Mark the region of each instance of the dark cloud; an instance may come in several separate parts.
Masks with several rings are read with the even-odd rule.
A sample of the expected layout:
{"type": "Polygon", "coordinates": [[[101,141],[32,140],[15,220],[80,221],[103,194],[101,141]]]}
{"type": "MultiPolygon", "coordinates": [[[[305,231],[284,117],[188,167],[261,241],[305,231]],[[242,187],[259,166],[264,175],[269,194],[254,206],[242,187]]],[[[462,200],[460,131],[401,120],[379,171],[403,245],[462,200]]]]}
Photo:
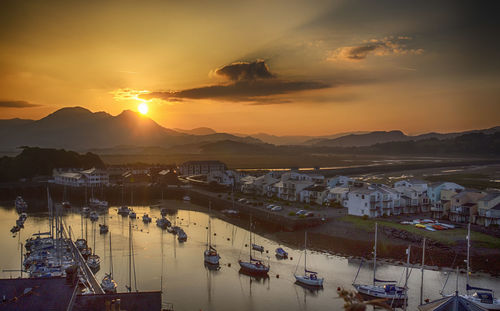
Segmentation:
{"type": "Polygon", "coordinates": [[[258,60],[253,62],[238,62],[227,65],[215,71],[217,75],[225,77],[232,81],[243,81],[248,80],[267,79],[272,78],[275,76],[270,72],[268,67],[263,60],[258,60]]]}
{"type": "Polygon", "coordinates": [[[232,81],[228,84],[214,85],[169,92],[159,91],[140,95],[139,98],[148,99],[158,98],[169,101],[187,99],[215,99],[231,101],[244,101],[251,102],[267,97],[301,91],[322,89],[334,86],[323,82],[313,81],[292,81],[275,78],[263,60],[250,63],[235,63],[221,68],[215,71],[217,75],[225,76],[232,81]]]}
{"type": "Polygon", "coordinates": [[[41,105],[39,105],[30,103],[26,101],[20,101],[4,100],[0,100],[0,107],[5,108],[24,108],[37,107],[41,105]]]}

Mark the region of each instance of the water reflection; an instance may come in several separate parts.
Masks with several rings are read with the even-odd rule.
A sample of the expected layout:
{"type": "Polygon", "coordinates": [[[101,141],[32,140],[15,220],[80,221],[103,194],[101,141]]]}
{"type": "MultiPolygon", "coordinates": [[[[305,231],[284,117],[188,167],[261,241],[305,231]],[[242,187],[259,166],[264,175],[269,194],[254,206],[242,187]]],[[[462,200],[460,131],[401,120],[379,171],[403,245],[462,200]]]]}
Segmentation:
{"type": "MultiPolygon", "coordinates": [[[[156,226],[156,220],[161,216],[159,207],[137,206],[132,207],[137,214],[137,219],[119,216],[115,207],[110,208],[108,213],[99,213],[99,220],[93,225],[87,219],[87,230],[77,209],[66,210],[64,220],[70,227],[74,238],[86,235],[91,246],[95,235],[95,251],[101,258],[101,266],[97,274],[98,281],[110,270],[109,234],[99,234],[99,230],[94,231],[93,227],[106,222],[112,235],[113,272],[120,292],[125,292],[129,281],[129,222],[132,226],[137,286],[139,290],[163,290],[163,302],[172,302],[177,310],[340,310],[343,304],[336,294],[337,286],[350,288],[359,266],[359,262],[340,257],[312,251],[308,253],[307,262],[325,278],[324,290],[307,288],[296,284],[293,275],[297,270],[303,250],[292,248],[256,234],[254,239],[271,253],[264,252],[260,259],[270,262],[271,268],[268,278],[249,276],[239,272],[238,259],[248,259],[249,231],[218,218],[212,213],[212,241],[221,256],[220,265],[216,268],[205,265],[203,255],[207,241],[207,213],[184,209],[193,203],[170,201],[166,217],[174,224],[181,227],[188,235],[187,243],[179,243],[176,236],[156,226]],[[289,254],[289,259],[278,259],[271,255],[277,247],[283,247],[289,254]],[[151,223],[144,223],[141,217],[146,212],[153,219],[151,223]]],[[[20,245],[35,232],[48,230],[47,214],[30,214],[23,229],[13,238],[9,231],[17,218],[15,210],[0,208],[0,239],[3,251],[0,260],[1,269],[20,269],[20,245]]],[[[424,298],[437,299],[447,277],[443,271],[425,271],[424,298]]],[[[410,289],[409,309],[413,310],[419,301],[420,285],[420,271],[413,271],[410,275],[409,285],[410,289]]],[[[404,267],[380,264],[377,270],[387,278],[399,280],[404,273],[404,267]]],[[[500,281],[495,278],[477,275],[472,275],[473,281],[477,286],[491,288],[500,293],[500,281]]],[[[363,265],[358,276],[358,281],[369,282],[373,273],[369,265],[363,265]]],[[[445,292],[449,293],[454,291],[455,280],[452,274],[445,292]]],[[[19,277],[19,272],[0,272],[1,277],[19,277]]],[[[465,286],[465,275],[459,275],[459,285],[462,290],[465,286]]]]}

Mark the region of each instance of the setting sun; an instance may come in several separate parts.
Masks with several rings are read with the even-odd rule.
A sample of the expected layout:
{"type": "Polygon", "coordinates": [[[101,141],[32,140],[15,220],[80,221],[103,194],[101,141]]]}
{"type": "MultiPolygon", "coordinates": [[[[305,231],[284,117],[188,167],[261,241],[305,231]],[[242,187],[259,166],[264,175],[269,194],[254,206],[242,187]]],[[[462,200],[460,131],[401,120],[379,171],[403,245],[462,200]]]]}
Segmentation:
{"type": "Polygon", "coordinates": [[[138,105],[138,109],[140,113],[144,115],[147,114],[147,113],[149,109],[148,110],[148,105],[146,103],[142,103],[138,105]]]}

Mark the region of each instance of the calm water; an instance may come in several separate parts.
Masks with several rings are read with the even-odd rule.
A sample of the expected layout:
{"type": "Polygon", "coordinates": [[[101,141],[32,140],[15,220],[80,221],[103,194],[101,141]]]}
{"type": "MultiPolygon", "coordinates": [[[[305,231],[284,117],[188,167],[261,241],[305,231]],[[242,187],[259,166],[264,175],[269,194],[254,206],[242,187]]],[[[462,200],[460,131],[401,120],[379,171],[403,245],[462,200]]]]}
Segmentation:
{"type": "MultiPolygon", "coordinates": [[[[294,260],[277,260],[274,256],[274,249],[280,244],[259,235],[255,236],[256,243],[264,246],[270,252],[259,257],[270,260],[271,268],[270,279],[256,279],[239,273],[238,258],[248,259],[248,249],[244,247],[250,237],[247,230],[216,218],[212,218],[212,230],[216,235],[213,240],[221,256],[221,268],[217,271],[208,270],[203,263],[203,253],[206,243],[206,227],[209,219],[206,213],[184,210],[189,203],[170,201],[169,207],[180,209],[168,217],[182,227],[188,235],[188,241],[180,244],[175,236],[156,227],[155,221],[160,215],[159,209],[140,206],[133,207],[139,217],[146,213],[153,217],[153,223],[146,225],[140,219],[132,220],[137,286],[139,290],[160,290],[163,282],[163,301],[173,303],[176,310],[340,310],[344,303],[337,298],[336,289],[338,285],[349,289],[360,264],[345,258],[317,252],[308,253],[308,266],[325,278],[324,290],[311,291],[294,284],[293,272],[303,269],[302,250],[285,247],[294,260]]],[[[20,269],[20,245],[33,233],[48,230],[47,214],[29,215],[24,228],[14,237],[9,231],[18,217],[14,209],[0,208],[0,238],[2,249],[0,257],[0,269],[20,269]]],[[[124,291],[129,279],[128,266],[128,234],[129,218],[117,215],[116,208],[109,208],[109,214],[101,215],[98,223],[103,223],[105,217],[112,236],[114,276],[119,286],[119,291],[124,291]]],[[[424,298],[436,299],[440,297],[439,293],[447,277],[444,272],[425,271],[424,298]]],[[[100,235],[97,228],[95,252],[101,256],[101,269],[97,274],[97,280],[101,280],[105,272],[109,271],[109,234],[100,235]]],[[[410,291],[409,310],[414,310],[419,300],[421,270],[414,268],[411,273],[409,283],[410,291]]],[[[380,264],[377,271],[378,278],[403,280],[404,267],[380,264]]],[[[492,288],[500,293],[500,279],[484,276],[472,276],[472,283],[478,286],[492,288]]],[[[81,218],[75,209],[64,217],[76,237],[81,237],[81,218]]],[[[372,274],[371,267],[364,266],[359,273],[358,281],[370,282],[372,274]]],[[[93,247],[93,226],[87,219],[87,233],[89,246],[93,247]]],[[[455,280],[454,274],[449,280],[445,292],[454,292],[455,280]]],[[[1,277],[17,277],[19,272],[2,272],[1,277]]],[[[465,288],[465,277],[462,273],[459,280],[460,289],[465,288]]]]}

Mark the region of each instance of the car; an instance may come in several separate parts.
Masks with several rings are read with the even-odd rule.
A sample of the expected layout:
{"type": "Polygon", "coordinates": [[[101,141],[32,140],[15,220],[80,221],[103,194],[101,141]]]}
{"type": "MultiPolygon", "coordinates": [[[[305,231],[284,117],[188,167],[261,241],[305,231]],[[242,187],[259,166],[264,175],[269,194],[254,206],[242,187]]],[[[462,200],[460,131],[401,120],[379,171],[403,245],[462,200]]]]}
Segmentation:
{"type": "Polygon", "coordinates": [[[304,215],[307,217],[313,217],[314,215],[314,213],[310,212],[306,212],[304,215]]]}
{"type": "Polygon", "coordinates": [[[271,209],[271,210],[276,206],[272,204],[270,204],[266,206],[267,209],[271,209]]]}
{"type": "Polygon", "coordinates": [[[247,200],[245,198],[241,198],[237,200],[239,201],[237,202],[243,202],[247,200]]]}
{"type": "Polygon", "coordinates": [[[275,206],[270,210],[273,211],[280,211],[284,209],[280,206],[275,206]]]}
{"type": "Polygon", "coordinates": [[[298,216],[303,215],[307,213],[308,212],[304,210],[300,210],[296,212],[297,217],[298,216]]]}

